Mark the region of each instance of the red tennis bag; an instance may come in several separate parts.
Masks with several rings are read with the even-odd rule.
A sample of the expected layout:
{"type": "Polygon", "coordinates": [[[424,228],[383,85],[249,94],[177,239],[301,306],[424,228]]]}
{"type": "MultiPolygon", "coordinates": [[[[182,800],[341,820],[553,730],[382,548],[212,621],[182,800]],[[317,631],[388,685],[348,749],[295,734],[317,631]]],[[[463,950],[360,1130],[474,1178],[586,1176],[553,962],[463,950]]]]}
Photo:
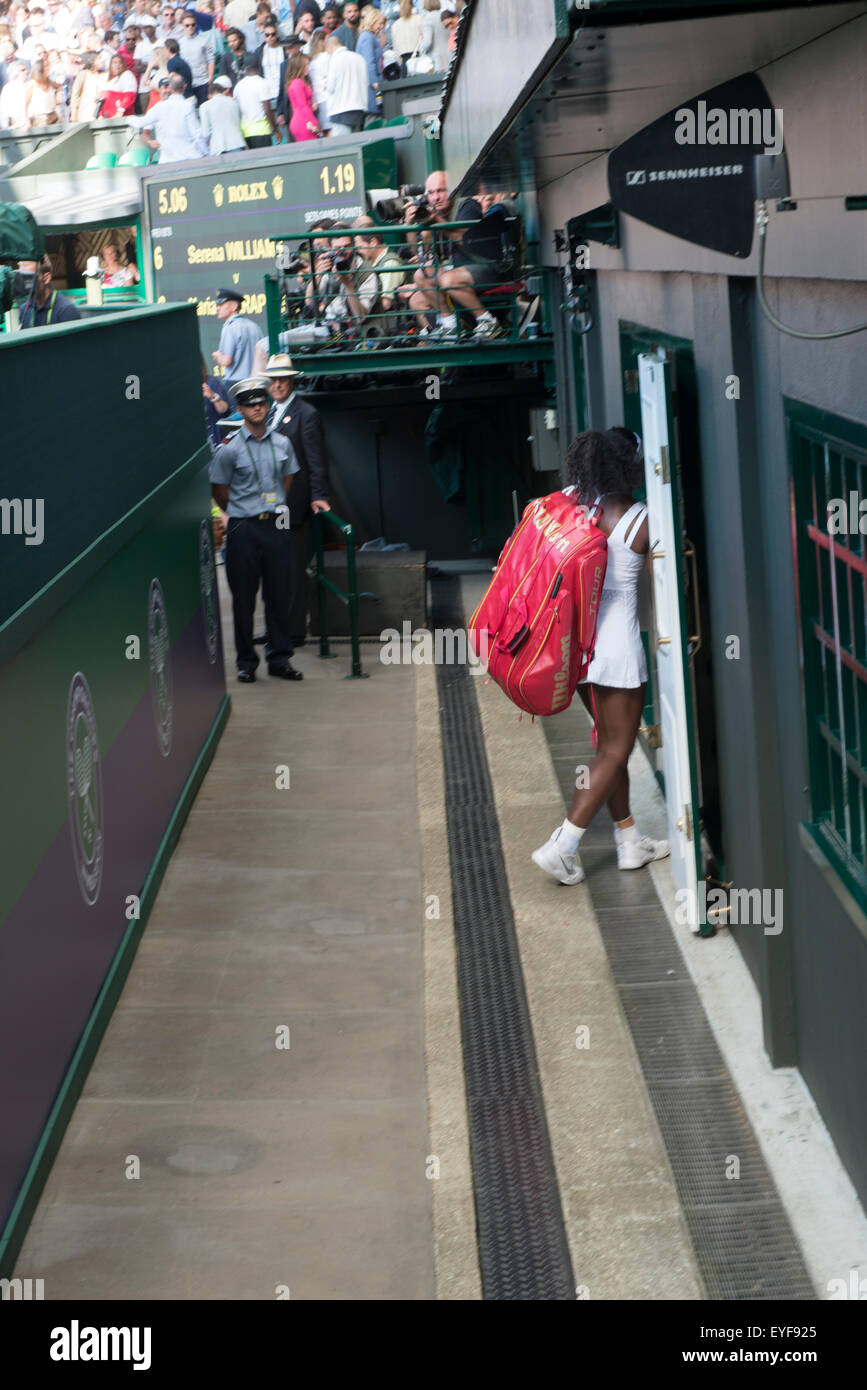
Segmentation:
{"type": "Polygon", "coordinates": [[[490,675],[517,706],[533,715],[550,716],[567,708],[592,659],[599,603],[607,562],[607,537],[571,497],[559,491],[529,503],[518,526],[501,553],[492,581],[468,626],[469,637],[478,656],[486,663],[490,675]]]}

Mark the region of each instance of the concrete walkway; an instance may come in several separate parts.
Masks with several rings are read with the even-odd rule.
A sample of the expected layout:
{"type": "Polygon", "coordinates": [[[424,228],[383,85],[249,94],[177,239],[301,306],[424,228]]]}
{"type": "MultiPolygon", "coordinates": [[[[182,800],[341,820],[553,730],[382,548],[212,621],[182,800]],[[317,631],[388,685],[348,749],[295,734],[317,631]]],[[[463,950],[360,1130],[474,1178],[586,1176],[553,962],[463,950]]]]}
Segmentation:
{"type": "Polygon", "coordinates": [[[224,592],[224,625],[233,713],[169,868],[128,981],[63,1143],[17,1265],[46,1279],[46,1298],[275,1299],[378,1299],[429,1299],[435,1296],[424,1056],[423,920],[417,808],[414,667],[382,667],[373,646],[364,649],[368,680],[346,681],[348,648],[338,645],[338,660],[322,662],[311,645],[297,654],[305,682],[292,685],[262,676],[253,687],[236,684],[224,592]],[[280,764],[289,767],[289,790],[275,786],[280,764]]]}
{"type": "MultiPolygon", "coordinates": [[[[368,680],[348,682],[349,648],[340,643],[336,661],[320,661],[314,644],[297,654],[305,682],[238,685],[229,660],[233,713],[169,868],[131,973],[64,1140],[17,1264],[18,1275],[44,1279],[46,1299],[478,1300],[481,1296],[463,1070],[437,679],[433,666],[381,666],[374,643],[362,648],[368,680]]],[[[562,795],[541,724],[523,720],[493,683],[475,683],[578,1298],[697,1300],[706,1297],[664,1149],[589,895],[542,880],[528,855],[563,817],[562,795]],[[589,1028],[589,1047],[575,1047],[578,1028],[589,1028]]],[[[801,1219],[803,1164],[788,1180],[773,1131],[788,1132],[792,1078],[760,1077],[755,1068],[738,1076],[816,1280],[862,1250],[863,1215],[833,1176],[835,1155],[803,1142],[821,1176],[822,1240],[801,1219]]],[[[661,834],[664,816],[652,774],[636,752],[632,794],[644,827],[661,834]]],[[[680,942],[691,971],[719,969],[725,942],[680,942]]],[[[663,864],[635,888],[672,898],[663,864]]],[[[718,1026],[720,1042],[745,1030],[737,1009],[718,1026]]],[[[750,990],[739,959],[726,965],[741,1000],[750,990]]],[[[463,579],[465,607],[474,607],[481,578],[463,579]]],[[[706,996],[717,1010],[725,990],[709,975],[706,996]]],[[[227,598],[222,574],[224,634],[231,657],[227,598]]]]}

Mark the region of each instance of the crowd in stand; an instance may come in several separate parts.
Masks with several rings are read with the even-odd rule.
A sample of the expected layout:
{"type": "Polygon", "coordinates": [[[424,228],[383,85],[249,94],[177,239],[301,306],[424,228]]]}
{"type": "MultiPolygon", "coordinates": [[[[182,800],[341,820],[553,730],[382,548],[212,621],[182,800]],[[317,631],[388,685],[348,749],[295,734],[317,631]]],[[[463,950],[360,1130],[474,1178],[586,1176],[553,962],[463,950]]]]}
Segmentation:
{"type": "Polygon", "coordinates": [[[184,6],[145,0],[0,0],[0,128],[24,131],[62,123],[126,117],[134,119],[163,160],[312,138],[360,129],[380,112],[383,79],[446,70],[464,0],[277,0],[273,8],[264,0],[187,0],[184,6]],[[194,109],[183,117],[175,101],[165,119],[153,109],[175,96],[194,109]],[[183,152],[167,153],[167,142],[159,138],[161,124],[170,144],[183,152]]]}

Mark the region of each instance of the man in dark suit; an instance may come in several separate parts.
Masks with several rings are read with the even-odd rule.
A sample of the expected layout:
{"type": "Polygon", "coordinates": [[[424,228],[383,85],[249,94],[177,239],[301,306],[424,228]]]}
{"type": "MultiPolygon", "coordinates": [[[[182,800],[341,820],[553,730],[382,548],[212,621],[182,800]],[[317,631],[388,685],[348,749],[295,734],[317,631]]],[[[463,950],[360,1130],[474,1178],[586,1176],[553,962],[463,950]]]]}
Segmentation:
{"type": "Polygon", "coordinates": [[[307,524],[310,514],[330,510],[328,470],[324,434],[320,412],[296,393],[296,382],[301,373],[293,368],[290,356],[284,353],[270,357],[265,373],[271,380],[272,407],[268,419],[269,428],[286,437],[294,449],[300,470],[293,482],[290,515],[291,536],[290,631],[294,648],[306,641],[307,619],[306,567],[308,545],[307,524]]]}

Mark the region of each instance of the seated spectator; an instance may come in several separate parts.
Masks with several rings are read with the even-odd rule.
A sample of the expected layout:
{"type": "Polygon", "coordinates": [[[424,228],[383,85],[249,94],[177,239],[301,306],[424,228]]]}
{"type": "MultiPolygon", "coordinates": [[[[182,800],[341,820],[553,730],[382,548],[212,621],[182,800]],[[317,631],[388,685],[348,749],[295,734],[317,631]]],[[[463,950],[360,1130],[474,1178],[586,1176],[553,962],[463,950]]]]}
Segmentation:
{"type": "Polygon", "coordinates": [[[101,281],[103,288],[119,288],[130,287],[137,283],[140,277],[137,267],[125,259],[114,242],[110,241],[103,246],[100,255],[102,270],[101,281]]]}
{"type": "Polygon", "coordinates": [[[119,116],[127,116],[133,113],[137,92],[137,82],[135,76],[130,72],[119,53],[115,53],[112,58],[109,66],[108,79],[103,89],[102,103],[99,113],[100,119],[107,119],[119,116]]]}

